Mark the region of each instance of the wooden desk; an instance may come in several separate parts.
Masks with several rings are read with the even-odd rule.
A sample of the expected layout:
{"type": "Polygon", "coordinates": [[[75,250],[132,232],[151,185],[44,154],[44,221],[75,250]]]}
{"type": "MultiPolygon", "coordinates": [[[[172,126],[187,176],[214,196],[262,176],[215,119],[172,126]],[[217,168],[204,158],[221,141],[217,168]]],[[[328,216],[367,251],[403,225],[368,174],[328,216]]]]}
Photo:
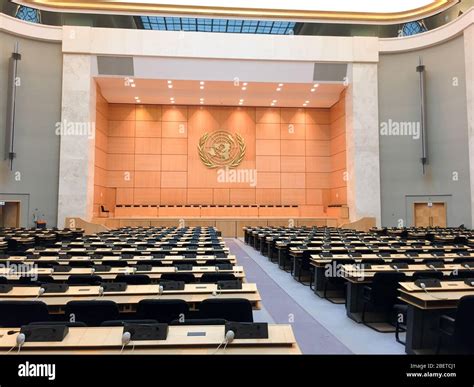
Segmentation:
{"type": "Polygon", "coordinates": [[[242,283],[242,289],[218,290],[216,284],[198,284],[185,284],[185,290],[165,291],[159,296],[159,286],[154,284],[148,285],[128,285],[126,291],[122,292],[108,292],[100,296],[99,290],[100,286],[77,286],[73,285],[64,293],[45,293],[41,297],[37,297],[39,291],[39,287],[15,287],[8,293],[4,294],[0,294],[0,301],[7,300],[37,300],[42,301],[47,304],[52,313],[63,313],[64,306],[70,301],[77,300],[110,300],[117,303],[121,312],[134,312],[139,301],[146,299],[181,299],[187,302],[191,309],[199,309],[198,305],[205,299],[214,297],[221,298],[243,298],[249,300],[254,309],[261,309],[261,297],[258,291],[255,283],[242,283]]]}
{"type": "Polygon", "coordinates": [[[435,348],[437,341],[437,329],[440,315],[454,311],[459,301],[463,296],[474,295],[474,287],[470,287],[462,281],[441,281],[441,288],[427,288],[427,293],[412,283],[400,283],[400,300],[408,304],[407,321],[407,329],[405,351],[409,354],[415,354],[434,353],[435,348]]]}
{"type": "Polygon", "coordinates": [[[132,266],[127,267],[112,267],[110,271],[93,270],[93,268],[77,268],[73,267],[69,272],[62,273],[53,271],[53,269],[45,268],[36,268],[26,272],[22,272],[21,275],[3,273],[0,269],[0,276],[4,276],[10,280],[17,280],[22,276],[27,275],[31,276],[38,275],[51,275],[55,281],[66,281],[69,277],[77,275],[97,275],[107,281],[111,281],[115,279],[117,275],[144,274],[148,276],[153,280],[159,280],[163,274],[172,273],[192,273],[198,281],[205,273],[214,273],[233,274],[236,278],[244,280],[245,278],[245,274],[242,266],[235,266],[230,270],[218,270],[216,266],[193,266],[191,270],[177,270],[175,266],[161,267],[153,267],[149,270],[145,271],[141,270],[137,270],[132,266]]]}
{"type": "MultiPolygon", "coordinates": [[[[169,332],[166,340],[147,341],[137,341],[131,342],[123,350],[123,354],[249,354],[302,354],[297,343],[290,325],[268,324],[269,335],[268,339],[236,339],[227,345],[226,350],[221,349],[216,353],[217,348],[225,339],[225,329],[224,325],[208,326],[169,326],[169,332]]],[[[62,342],[27,342],[22,346],[20,354],[36,355],[71,354],[93,355],[100,354],[117,354],[121,353],[123,327],[90,327],[86,328],[72,327],[62,342]]],[[[0,332],[0,354],[6,354],[16,343],[17,333],[7,334],[10,332],[19,330],[2,328],[0,332]]],[[[13,350],[9,354],[16,354],[18,350],[13,350]]]]}

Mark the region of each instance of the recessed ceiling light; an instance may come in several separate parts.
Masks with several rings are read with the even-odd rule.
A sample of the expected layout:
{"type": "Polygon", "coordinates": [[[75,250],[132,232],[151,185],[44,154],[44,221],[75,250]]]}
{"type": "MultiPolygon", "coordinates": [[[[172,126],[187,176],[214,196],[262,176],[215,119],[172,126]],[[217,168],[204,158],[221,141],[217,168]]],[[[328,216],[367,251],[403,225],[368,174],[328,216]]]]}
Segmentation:
{"type": "Polygon", "coordinates": [[[305,101],[306,104],[309,104],[311,102],[309,101],[305,101]]]}
{"type": "Polygon", "coordinates": [[[308,106],[306,105],[308,104],[303,104],[304,107],[308,106]]]}
{"type": "Polygon", "coordinates": [[[204,104],[204,101],[200,101],[200,104],[204,104]]]}
{"type": "Polygon", "coordinates": [[[247,88],[246,87],[242,87],[242,89],[244,92],[247,88]]]}
{"type": "Polygon", "coordinates": [[[315,88],[319,87],[319,84],[314,84],[313,87],[315,88]]]}
{"type": "Polygon", "coordinates": [[[203,90],[204,88],[204,86],[200,86],[200,89],[203,90]]]}
{"type": "Polygon", "coordinates": [[[279,83],[278,85],[279,87],[283,87],[285,85],[283,83],[279,83]]]}
{"type": "Polygon", "coordinates": [[[248,84],[249,83],[245,82],[244,81],[243,86],[247,86],[248,84]]]}
{"type": "Polygon", "coordinates": [[[174,85],[170,84],[169,83],[168,88],[172,89],[170,88],[173,88],[173,86],[174,85]]]}
{"type": "Polygon", "coordinates": [[[133,83],[131,83],[131,87],[134,88],[137,86],[133,83]]]}
{"type": "Polygon", "coordinates": [[[278,101],[276,100],[271,101],[274,103],[275,103],[278,101]]]}
{"type": "Polygon", "coordinates": [[[312,87],[311,92],[315,92],[315,88],[313,88],[312,87]]]}
{"type": "Polygon", "coordinates": [[[138,100],[135,101],[138,103],[140,103],[142,101],[138,99],[138,100]]]}
{"type": "Polygon", "coordinates": [[[280,87],[275,90],[278,91],[278,92],[282,90],[281,89],[280,87]]]}
{"type": "Polygon", "coordinates": [[[174,104],[176,102],[173,100],[169,102],[173,103],[171,104],[174,104]]]}
{"type": "Polygon", "coordinates": [[[171,102],[172,101],[176,99],[174,97],[170,97],[171,102]]]}
{"type": "Polygon", "coordinates": [[[138,99],[141,97],[136,96],[133,98],[138,99]]]}
{"type": "Polygon", "coordinates": [[[170,80],[167,81],[168,84],[172,84],[172,81],[170,80]]]}
{"type": "Polygon", "coordinates": [[[206,83],[204,81],[200,81],[200,85],[204,85],[206,83]]]}
{"type": "Polygon", "coordinates": [[[200,101],[204,101],[204,98],[200,98],[200,101]]]}

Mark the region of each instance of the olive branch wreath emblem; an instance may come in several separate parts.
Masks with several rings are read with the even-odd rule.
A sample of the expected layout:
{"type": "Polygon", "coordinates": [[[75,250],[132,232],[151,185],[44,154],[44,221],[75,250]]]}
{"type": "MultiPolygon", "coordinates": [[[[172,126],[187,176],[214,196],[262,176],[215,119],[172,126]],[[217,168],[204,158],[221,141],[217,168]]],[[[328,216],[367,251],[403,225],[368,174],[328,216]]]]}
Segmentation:
{"type": "MultiPolygon", "coordinates": [[[[206,133],[199,139],[198,150],[199,156],[203,164],[208,168],[212,169],[216,168],[220,166],[212,161],[207,155],[204,148],[207,140],[209,137],[210,133],[206,133]]],[[[225,165],[230,168],[235,168],[240,165],[245,155],[246,150],[246,146],[245,142],[243,138],[240,134],[236,133],[235,136],[239,150],[238,154],[234,158],[230,160],[228,164],[225,165]]]]}

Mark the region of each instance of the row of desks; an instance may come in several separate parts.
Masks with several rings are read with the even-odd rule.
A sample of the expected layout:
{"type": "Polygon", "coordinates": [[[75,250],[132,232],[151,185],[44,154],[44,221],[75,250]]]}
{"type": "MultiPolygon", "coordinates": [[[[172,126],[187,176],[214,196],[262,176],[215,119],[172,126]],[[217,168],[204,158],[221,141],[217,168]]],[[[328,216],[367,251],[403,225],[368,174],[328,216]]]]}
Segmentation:
{"type": "Polygon", "coordinates": [[[107,271],[102,271],[93,267],[79,268],[72,268],[67,272],[57,272],[50,268],[34,268],[30,270],[18,271],[6,268],[0,268],[0,277],[4,277],[9,280],[17,280],[25,276],[33,278],[42,275],[46,275],[50,276],[56,281],[62,282],[68,280],[70,277],[80,275],[98,275],[104,280],[111,281],[115,280],[118,275],[124,275],[143,274],[148,276],[153,281],[159,280],[163,274],[176,273],[188,273],[193,275],[198,281],[205,273],[212,273],[233,274],[238,279],[245,280],[245,274],[242,266],[233,266],[231,270],[220,269],[215,266],[194,266],[189,270],[178,270],[175,266],[161,267],[153,267],[149,270],[141,270],[131,266],[126,267],[112,267],[107,271]]]}
{"type": "MultiPolygon", "coordinates": [[[[224,350],[222,344],[225,338],[225,325],[219,325],[200,326],[184,325],[170,326],[166,340],[145,341],[132,341],[122,351],[122,327],[94,327],[82,328],[74,327],[69,329],[69,333],[62,342],[50,342],[46,343],[26,342],[21,349],[21,354],[49,355],[58,354],[80,354],[84,355],[115,354],[178,354],[200,355],[207,354],[237,354],[241,355],[262,354],[302,354],[297,343],[290,325],[278,324],[268,324],[268,339],[236,339],[229,343],[224,350]],[[220,344],[220,349],[216,351],[220,344]]],[[[18,329],[1,328],[0,333],[0,354],[5,354],[15,346],[18,333],[18,329]]],[[[16,349],[11,353],[18,353],[16,349]]]]}
{"type": "Polygon", "coordinates": [[[225,261],[234,264],[236,263],[235,255],[228,255],[223,257],[212,255],[198,255],[194,258],[186,257],[183,255],[167,255],[162,258],[157,258],[152,255],[137,255],[125,258],[119,255],[109,256],[104,256],[101,258],[94,258],[94,256],[72,256],[67,259],[64,255],[60,256],[39,256],[28,257],[24,256],[11,256],[4,259],[0,259],[0,264],[15,264],[45,263],[58,264],[81,263],[79,262],[87,263],[102,264],[106,262],[121,261],[131,265],[151,263],[155,262],[164,264],[165,265],[171,265],[174,263],[179,263],[184,261],[188,262],[192,262],[198,265],[200,264],[204,264],[209,261],[225,261]]]}
{"type": "Polygon", "coordinates": [[[37,300],[45,302],[51,310],[56,313],[61,313],[67,303],[74,300],[108,300],[116,302],[119,306],[122,312],[134,312],[138,303],[142,300],[147,299],[179,299],[183,300],[189,304],[191,308],[198,309],[198,305],[205,299],[216,297],[221,298],[243,298],[250,301],[254,309],[260,309],[261,297],[258,291],[255,283],[242,283],[242,289],[232,289],[226,290],[218,289],[217,284],[185,284],[184,290],[171,290],[160,293],[159,285],[152,284],[148,285],[129,285],[124,292],[109,292],[100,294],[100,286],[76,286],[72,285],[63,293],[45,293],[38,297],[40,287],[35,286],[21,287],[15,287],[8,293],[4,294],[0,294],[0,301],[11,300],[19,301],[24,300],[37,300]]]}

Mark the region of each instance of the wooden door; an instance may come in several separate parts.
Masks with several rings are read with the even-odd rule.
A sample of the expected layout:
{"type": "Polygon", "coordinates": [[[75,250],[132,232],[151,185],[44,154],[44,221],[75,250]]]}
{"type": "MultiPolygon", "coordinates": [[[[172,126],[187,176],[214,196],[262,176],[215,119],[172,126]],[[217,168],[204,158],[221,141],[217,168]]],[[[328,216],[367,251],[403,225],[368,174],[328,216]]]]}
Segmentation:
{"type": "Polygon", "coordinates": [[[414,203],[414,223],[416,227],[447,227],[446,203],[442,202],[431,203],[426,202],[422,203],[414,203]]]}

